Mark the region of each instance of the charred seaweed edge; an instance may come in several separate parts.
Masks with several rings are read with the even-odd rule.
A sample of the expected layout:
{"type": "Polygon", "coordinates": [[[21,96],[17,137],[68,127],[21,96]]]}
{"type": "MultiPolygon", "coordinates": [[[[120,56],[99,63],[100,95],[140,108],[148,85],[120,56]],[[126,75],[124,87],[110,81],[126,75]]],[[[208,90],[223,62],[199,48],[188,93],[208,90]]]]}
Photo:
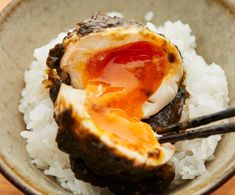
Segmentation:
{"type": "Polygon", "coordinates": [[[46,61],[47,66],[51,69],[56,69],[57,73],[59,74],[61,72],[60,65],[60,61],[64,53],[64,49],[63,44],[57,44],[53,47],[55,48],[50,49],[49,52],[48,57],[46,61]]]}
{"type": "Polygon", "coordinates": [[[46,62],[46,64],[48,68],[47,72],[48,78],[49,88],[50,86],[49,93],[50,97],[53,103],[54,101],[55,103],[61,84],[62,84],[62,80],[59,77],[59,75],[61,71],[60,66],[60,62],[62,57],[64,53],[64,48],[62,43],[58,44],[56,44],[54,48],[50,49],[49,52],[46,62]]]}
{"type": "Polygon", "coordinates": [[[119,26],[123,26],[132,25],[139,26],[143,27],[143,24],[136,22],[138,21],[133,20],[129,20],[115,16],[113,17],[111,17],[105,14],[101,13],[95,13],[91,18],[77,24],[78,26],[76,30],[78,36],[83,36],[87,35],[91,33],[99,32],[106,28],[111,28],[119,26]]]}
{"type": "Polygon", "coordinates": [[[137,192],[141,194],[154,193],[160,193],[164,191],[170,184],[171,182],[174,178],[175,174],[172,166],[167,164],[161,167],[161,171],[158,171],[155,175],[145,178],[142,180],[138,182],[127,182],[118,180],[114,180],[97,175],[92,172],[81,159],[74,158],[73,156],[70,156],[70,159],[71,167],[77,179],[80,179],[93,185],[103,187],[107,186],[110,190],[116,194],[120,194],[133,195],[137,192]]]}

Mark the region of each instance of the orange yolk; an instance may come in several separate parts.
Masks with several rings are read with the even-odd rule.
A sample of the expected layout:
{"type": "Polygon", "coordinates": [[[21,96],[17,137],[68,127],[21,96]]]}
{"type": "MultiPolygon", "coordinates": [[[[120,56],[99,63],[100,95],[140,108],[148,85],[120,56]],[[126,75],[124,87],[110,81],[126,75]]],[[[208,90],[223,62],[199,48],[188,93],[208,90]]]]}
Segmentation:
{"type": "Polygon", "coordinates": [[[160,85],[167,69],[167,63],[165,51],[153,44],[148,42],[141,41],[139,42],[131,43],[120,47],[106,50],[98,53],[91,57],[86,67],[85,86],[87,95],[86,104],[86,108],[94,123],[102,130],[110,133],[123,142],[134,148],[140,147],[143,149],[151,147],[157,143],[156,139],[151,128],[148,124],[140,121],[143,116],[142,109],[142,105],[157,89],[160,85]]]}

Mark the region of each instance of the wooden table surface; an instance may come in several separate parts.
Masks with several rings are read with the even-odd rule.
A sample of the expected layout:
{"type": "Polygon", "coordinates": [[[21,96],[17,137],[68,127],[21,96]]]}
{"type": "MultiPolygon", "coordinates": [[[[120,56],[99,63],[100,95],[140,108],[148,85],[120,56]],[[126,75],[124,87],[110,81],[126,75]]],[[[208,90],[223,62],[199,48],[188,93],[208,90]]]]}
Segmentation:
{"type": "MultiPolygon", "coordinates": [[[[23,195],[23,193],[21,192],[15,187],[10,183],[0,174],[0,195],[23,195]]],[[[210,195],[235,195],[235,176],[231,179],[221,187],[210,195]]]]}
{"type": "MultiPolygon", "coordinates": [[[[0,195],[23,195],[23,193],[21,192],[15,187],[10,183],[0,174],[0,195]]],[[[231,179],[221,187],[213,193],[211,194],[214,195],[235,195],[235,176],[231,179]]],[[[0,0],[0,12],[8,3],[12,0],[0,0]]]]}

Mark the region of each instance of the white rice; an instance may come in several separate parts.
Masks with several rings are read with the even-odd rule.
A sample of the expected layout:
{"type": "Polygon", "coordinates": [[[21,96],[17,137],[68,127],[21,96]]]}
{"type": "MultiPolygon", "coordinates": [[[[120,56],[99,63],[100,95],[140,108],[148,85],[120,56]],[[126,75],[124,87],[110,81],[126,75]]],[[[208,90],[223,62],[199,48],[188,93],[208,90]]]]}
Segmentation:
{"type": "MultiPolygon", "coordinates": [[[[61,42],[66,33],[60,33],[57,37],[48,44],[35,50],[34,53],[34,59],[29,68],[25,73],[25,87],[22,91],[22,98],[20,101],[19,109],[24,115],[24,119],[27,129],[26,131],[22,131],[21,136],[27,140],[27,144],[26,148],[34,164],[39,168],[43,170],[46,175],[55,176],[61,186],[76,194],[82,194],[86,195],[93,194],[100,194],[103,189],[91,185],[82,181],[75,179],[74,175],[70,168],[68,155],[60,151],[57,147],[55,140],[58,127],[53,117],[53,105],[49,97],[48,90],[43,87],[42,80],[47,77],[44,72],[46,65],[46,60],[49,49],[54,47],[55,44],[61,42]]],[[[184,59],[184,67],[186,74],[185,84],[190,96],[185,107],[183,114],[183,119],[191,118],[207,114],[224,109],[228,106],[229,98],[226,78],[223,70],[217,65],[213,63],[208,65],[203,58],[196,53],[195,48],[196,48],[195,37],[191,35],[191,30],[188,24],[184,24],[180,21],[174,22],[167,21],[163,26],[157,27],[149,21],[146,26],[155,32],[163,34],[175,44],[178,46],[184,59]]],[[[175,166],[176,176],[174,180],[175,185],[181,183],[187,179],[193,179],[197,176],[208,173],[204,162],[214,159],[213,154],[221,137],[220,134],[203,139],[197,139],[189,141],[183,141],[176,144],[177,151],[172,160],[175,166]]],[[[117,11],[110,14],[117,15],[117,11]]],[[[147,19],[151,18],[149,15],[147,19]]]]}
{"type": "Polygon", "coordinates": [[[116,16],[117,17],[123,18],[124,17],[122,13],[116,11],[112,11],[112,12],[105,13],[108,15],[112,17],[116,16]]]}
{"type": "Polygon", "coordinates": [[[154,16],[154,12],[152,11],[148,11],[145,15],[145,20],[147,21],[151,21],[152,20],[154,16]]]}

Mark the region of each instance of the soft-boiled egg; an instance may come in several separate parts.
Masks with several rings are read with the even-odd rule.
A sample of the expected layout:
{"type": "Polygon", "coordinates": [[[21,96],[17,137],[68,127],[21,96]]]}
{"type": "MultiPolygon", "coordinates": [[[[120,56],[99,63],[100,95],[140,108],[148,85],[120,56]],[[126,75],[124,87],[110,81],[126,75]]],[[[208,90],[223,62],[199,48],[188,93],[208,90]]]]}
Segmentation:
{"type": "Polygon", "coordinates": [[[91,20],[85,27],[80,24],[75,31],[69,34],[63,41],[63,54],[60,59],[58,75],[69,75],[70,82],[61,84],[55,104],[55,117],[59,127],[57,141],[60,148],[75,157],[83,160],[94,173],[109,177],[128,178],[132,177],[141,178],[154,173],[171,158],[174,152],[174,147],[170,144],[159,144],[153,131],[149,125],[140,120],[155,114],[171,102],[176,95],[183,75],[182,59],[177,47],[170,42],[163,36],[132,22],[117,22],[113,25],[104,25],[99,20],[95,22],[91,20]],[[98,25],[97,29],[94,24],[98,25]]]}

